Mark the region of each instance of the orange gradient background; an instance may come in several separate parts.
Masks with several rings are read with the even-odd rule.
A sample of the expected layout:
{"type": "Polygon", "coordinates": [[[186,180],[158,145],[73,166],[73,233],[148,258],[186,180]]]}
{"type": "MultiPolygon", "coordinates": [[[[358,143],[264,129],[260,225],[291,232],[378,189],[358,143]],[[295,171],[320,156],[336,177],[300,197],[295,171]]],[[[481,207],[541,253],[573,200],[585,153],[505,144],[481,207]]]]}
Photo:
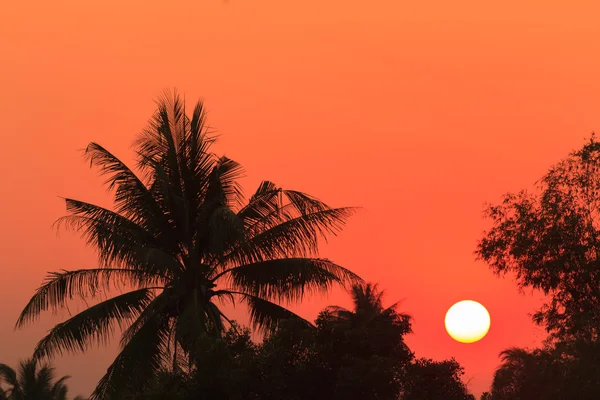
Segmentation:
{"type": "MultiPolygon", "coordinates": [[[[36,342],[57,318],[43,317],[40,323],[17,333],[12,330],[18,314],[48,271],[95,266],[94,252],[73,234],[57,236],[50,226],[64,211],[61,195],[110,206],[111,202],[95,171],[90,170],[77,152],[90,141],[99,142],[127,162],[132,162],[131,142],[154,111],[153,99],[164,87],[178,87],[188,100],[205,99],[211,125],[223,135],[216,150],[242,163],[248,171],[243,183],[249,195],[262,179],[307,192],[335,206],[363,206],[344,232],[324,247],[322,253],[386,289],[388,303],[403,299],[400,309],[414,316],[414,333],[406,339],[416,355],[437,359],[455,357],[466,369],[465,379],[474,395],[488,389],[501,350],[509,346],[535,346],[544,338],[543,330],[533,326],[528,316],[541,301],[538,294],[520,294],[513,280],[494,277],[484,264],[474,261],[475,244],[489,224],[481,217],[485,201],[497,202],[503,193],[529,187],[555,162],[579,145],[600,124],[600,31],[598,2],[529,1],[273,0],[115,1],[117,0],[3,2],[0,13],[0,168],[2,174],[0,220],[0,361],[15,366],[18,359],[29,356],[36,342]],[[453,341],[444,330],[444,316],[449,306],[465,298],[481,302],[491,312],[492,329],[482,341],[468,345],[453,341]]],[[[57,359],[58,373],[72,375],[70,393],[88,395],[116,353],[116,339],[111,346],[57,359]]],[[[295,310],[311,320],[327,304],[349,305],[349,298],[338,289],[327,298],[311,298],[295,310]]],[[[241,310],[233,311],[244,322],[241,310]]]]}

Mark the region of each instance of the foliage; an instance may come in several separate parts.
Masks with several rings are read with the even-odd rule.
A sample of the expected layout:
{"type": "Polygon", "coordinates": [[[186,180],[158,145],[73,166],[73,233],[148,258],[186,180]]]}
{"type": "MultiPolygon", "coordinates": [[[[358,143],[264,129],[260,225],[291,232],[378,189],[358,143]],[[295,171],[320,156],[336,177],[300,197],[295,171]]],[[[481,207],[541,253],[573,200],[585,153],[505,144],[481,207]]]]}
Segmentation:
{"type": "Polygon", "coordinates": [[[485,214],[493,221],[493,226],[480,241],[476,253],[497,274],[513,273],[520,287],[540,290],[550,298],[533,317],[534,322],[547,328],[549,336],[544,348],[531,350],[510,348],[501,353],[502,363],[495,374],[490,395],[493,400],[543,399],[547,400],[590,399],[600,398],[600,339],[598,335],[600,324],[600,261],[599,257],[600,219],[600,143],[593,134],[584,146],[550,168],[538,184],[538,193],[524,191],[506,194],[501,204],[488,207],[485,214]]]}
{"type": "Polygon", "coordinates": [[[354,210],[350,208],[332,208],[311,196],[292,190],[285,190],[268,181],[263,182],[246,203],[238,181],[243,172],[242,166],[230,159],[216,156],[209,150],[215,139],[206,126],[204,106],[197,102],[190,119],[180,96],[167,93],[157,101],[158,110],[135,143],[139,176],[100,144],[90,143],[84,156],[105,175],[108,189],[114,190],[114,210],[77,200],[66,199],[68,214],[56,223],[76,230],[98,251],[99,268],[50,273],[26,306],[17,322],[18,328],[34,320],[44,311],[66,308],[68,301],[81,298],[96,300],[113,289],[125,290],[122,294],[101,301],[57,325],[36,346],[34,357],[38,359],[67,351],[84,351],[92,342],[105,341],[116,328],[122,328],[121,351],[98,384],[90,399],[118,398],[127,386],[141,388],[160,370],[171,364],[176,369],[207,335],[221,336],[229,319],[222,312],[223,305],[237,301],[247,305],[254,327],[265,332],[276,328],[282,320],[293,318],[311,324],[282,306],[280,302],[297,302],[312,292],[325,292],[334,284],[349,284],[361,281],[359,277],[331,261],[317,257],[318,240],[338,232],[354,210]]]}
{"type": "Polygon", "coordinates": [[[488,263],[492,270],[498,274],[513,273],[522,288],[528,287],[541,290],[550,296],[550,300],[534,316],[534,321],[546,327],[554,338],[564,340],[576,338],[592,341],[597,340],[600,323],[600,275],[599,248],[600,176],[600,144],[593,134],[588,143],[551,168],[539,183],[539,193],[533,194],[526,191],[507,194],[501,204],[489,207],[485,214],[493,221],[493,226],[478,244],[477,256],[488,263]]]}
{"type": "MultiPolygon", "coordinates": [[[[181,381],[183,390],[189,398],[200,399],[247,400],[311,400],[317,398],[340,399],[397,399],[401,385],[408,377],[406,373],[412,354],[402,339],[410,330],[410,317],[396,311],[396,304],[386,308],[381,305],[382,293],[372,284],[352,286],[351,293],[354,304],[353,310],[346,310],[339,307],[329,307],[320,314],[315,326],[307,325],[296,319],[285,320],[259,344],[254,344],[250,339],[249,332],[234,325],[223,338],[206,337],[206,342],[194,351],[194,357],[198,358],[197,367],[186,374],[191,379],[181,381]]],[[[161,389],[154,389],[155,396],[164,395],[161,389]]],[[[139,399],[152,398],[146,391],[139,399]]]]}
{"type": "Polygon", "coordinates": [[[327,307],[316,320],[317,332],[318,350],[325,363],[329,367],[331,382],[336,382],[335,386],[331,385],[333,392],[325,396],[331,399],[376,399],[397,397],[406,373],[406,368],[413,356],[402,337],[411,332],[410,316],[397,312],[398,302],[386,308],[382,304],[383,293],[373,284],[354,285],[350,292],[353,303],[353,310],[348,310],[338,306],[327,307]]]}
{"type": "Polygon", "coordinates": [[[600,363],[600,344],[580,341],[562,342],[550,345],[542,349],[529,350],[518,348],[509,348],[501,353],[502,364],[495,373],[492,387],[491,400],[503,400],[508,399],[515,400],[526,399],[567,400],[572,399],[591,400],[600,398],[600,371],[598,367],[600,363]]]}
{"type": "Polygon", "coordinates": [[[5,364],[0,364],[0,400],[66,400],[67,396],[67,387],[65,382],[70,376],[64,376],[55,381],[54,368],[47,364],[39,364],[35,359],[28,359],[21,362],[17,371],[5,364]],[[7,387],[1,388],[4,383],[7,387]]]}
{"type": "Polygon", "coordinates": [[[411,363],[408,372],[409,379],[406,382],[401,400],[475,400],[474,396],[468,393],[467,389],[461,378],[464,374],[464,370],[457,361],[453,359],[441,361],[434,361],[430,359],[420,358],[411,363]]]}
{"type": "Polygon", "coordinates": [[[501,353],[502,365],[495,371],[492,387],[492,399],[499,400],[540,399],[546,399],[551,400],[560,398],[560,388],[563,378],[562,374],[563,370],[559,364],[561,360],[547,350],[537,349],[530,351],[519,348],[508,348],[501,353]]]}

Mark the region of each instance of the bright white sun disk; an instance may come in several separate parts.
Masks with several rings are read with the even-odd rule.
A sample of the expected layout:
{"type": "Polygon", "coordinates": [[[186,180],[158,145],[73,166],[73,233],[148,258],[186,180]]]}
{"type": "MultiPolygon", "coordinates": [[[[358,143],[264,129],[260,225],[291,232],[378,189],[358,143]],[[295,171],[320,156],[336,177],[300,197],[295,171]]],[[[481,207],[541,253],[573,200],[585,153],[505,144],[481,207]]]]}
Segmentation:
{"type": "Polygon", "coordinates": [[[464,343],[472,343],[481,340],[488,333],[490,326],[490,316],[485,307],[476,301],[468,300],[464,300],[455,304],[447,311],[445,319],[445,326],[448,333],[454,340],[464,343]]]}

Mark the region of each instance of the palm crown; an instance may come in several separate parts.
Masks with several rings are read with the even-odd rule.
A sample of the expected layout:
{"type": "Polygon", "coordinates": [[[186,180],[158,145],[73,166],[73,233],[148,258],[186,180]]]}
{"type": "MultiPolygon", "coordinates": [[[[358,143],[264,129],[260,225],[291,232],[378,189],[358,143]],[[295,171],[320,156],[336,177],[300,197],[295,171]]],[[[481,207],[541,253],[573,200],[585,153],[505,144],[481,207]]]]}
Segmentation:
{"type": "Polygon", "coordinates": [[[398,301],[387,308],[383,306],[383,300],[384,292],[379,289],[377,284],[369,283],[355,283],[349,289],[353,305],[353,310],[349,310],[339,306],[333,306],[327,307],[322,315],[327,318],[345,325],[349,328],[353,326],[362,325],[366,325],[384,320],[395,325],[403,326],[406,334],[411,332],[411,318],[408,314],[397,312],[398,301]]]}
{"type": "Polygon", "coordinates": [[[92,342],[106,339],[117,326],[123,329],[120,352],[92,395],[92,399],[115,397],[125,385],[142,385],[167,362],[176,362],[178,351],[184,354],[192,349],[200,333],[220,334],[228,320],[223,311],[223,305],[237,300],[248,305],[252,325],[261,330],[275,329],[282,319],[299,317],[278,303],[300,301],[306,293],[317,290],[328,290],[332,284],[351,284],[361,281],[358,276],[326,259],[317,258],[318,238],[337,233],[354,208],[332,208],[312,197],[297,191],[281,189],[271,182],[264,181],[246,203],[237,180],[243,172],[239,164],[229,158],[216,156],[209,151],[214,140],[205,123],[205,112],[201,102],[196,103],[191,119],[186,116],[183,102],[178,95],[165,93],[157,102],[157,111],[135,144],[139,177],[115,156],[98,144],[92,142],[85,151],[86,158],[106,176],[106,185],[115,192],[114,211],[73,199],[66,199],[68,215],[56,221],[82,233],[99,254],[99,268],[50,273],[21,313],[17,323],[18,328],[34,319],[44,310],[64,308],[73,298],[93,298],[112,288],[126,289],[124,293],[99,302],[54,327],[36,346],[34,357],[50,357],[57,352],[83,350],[92,342]]]}
{"type": "Polygon", "coordinates": [[[70,376],[64,376],[54,382],[54,369],[49,365],[45,364],[41,365],[34,359],[28,359],[21,362],[18,371],[13,370],[11,367],[5,364],[0,364],[0,383],[4,383],[8,385],[7,389],[0,388],[0,400],[66,400],[67,390],[65,382],[70,376]]]}

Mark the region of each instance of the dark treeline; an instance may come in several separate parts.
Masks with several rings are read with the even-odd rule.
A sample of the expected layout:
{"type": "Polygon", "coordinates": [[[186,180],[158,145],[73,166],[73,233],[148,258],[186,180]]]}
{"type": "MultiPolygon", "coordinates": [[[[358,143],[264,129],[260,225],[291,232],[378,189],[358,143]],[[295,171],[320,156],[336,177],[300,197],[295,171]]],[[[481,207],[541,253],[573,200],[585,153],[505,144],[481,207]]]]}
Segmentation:
{"type": "Polygon", "coordinates": [[[351,292],[354,306],[352,310],[330,307],[322,311],[312,327],[297,320],[286,321],[260,343],[252,343],[249,329],[243,329],[234,324],[221,339],[207,336],[193,354],[192,366],[175,372],[171,369],[162,371],[158,378],[143,392],[130,395],[128,400],[157,399],[203,399],[270,400],[289,399],[293,400],[326,399],[420,399],[474,400],[461,380],[462,368],[453,360],[438,362],[415,358],[403,339],[410,330],[410,317],[397,312],[395,306],[384,308],[381,303],[381,294],[374,285],[355,286],[351,292]]]}
{"type": "MultiPolygon", "coordinates": [[[[244,198],[238,181],[244,171],[237,162],[210,152],[215,138],[207,127],[202,103],[197,103],[190,118],[179,95],[168,93],[158,100],[156,112],[135,143],[137,173],[100,145],[92,142],[85,151],[85,158],[100,171],[115,197],[113,210],[67,197],[67,214],[57,224],[77,231],[98,253],[99,265],[94,268],[50,273],[20,314],[17,329],[37,320],[42,312],[67,309],[69,304],[86,298],[86,308],[51,329],[33,350],[33,356],[15,369],[0,363],[0,400],[63,400],[67,398],[66,376],[57,380],[46,360],[64,352],[80,352],[122,330],[119,353],[95,387],[90,400],[195,399],[252,400],[256,399],[473,400],[461,379],[465,371],[454,359],[438,361],[416,358],[403,340],[411,331],[411,318],[397,310],[397,304],[384,307],[381,290],[345,268],[318,255],[318,241],[338,233],[355,208],[330,206],[310,195],[263,181],[249,199],[244,198]],[[350,311],[334,305],[323,310],[315,321],[308,321],[282,305],[301,302],[309,293],[326,293],[335,285],[348,289],[354,305],[350,311]],[[252,330],[263,334],[262,342],[251,341],[250,330],[229,320],[224,306],[241,303],[248,309],[252,330]]],[[[493,224],[478,244],[477,257],[498,274],[511,274],[522,289],[542,290],[550,299],[532,318],[548,330],[548,338],[541,349],[508,348],[503,353],[490,390],[480,398],[499,400],[590,400],[600,398],[600,245],[600,145],[593,136],[584,147],[550,169],[534,192],[508,193],[500,204],[488,207],[486,214],[493,224]]]]}

